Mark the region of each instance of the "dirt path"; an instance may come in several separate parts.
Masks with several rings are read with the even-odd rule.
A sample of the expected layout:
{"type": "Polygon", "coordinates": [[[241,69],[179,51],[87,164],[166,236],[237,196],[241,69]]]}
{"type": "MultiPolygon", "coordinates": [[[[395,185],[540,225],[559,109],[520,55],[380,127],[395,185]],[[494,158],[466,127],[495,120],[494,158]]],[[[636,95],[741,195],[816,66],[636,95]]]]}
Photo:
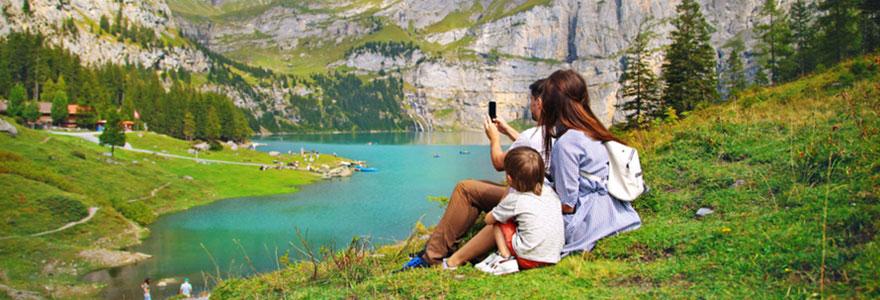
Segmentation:
{"type": "Polygon", "coordinates": [[[149,196],[145,196],[141,198],[137,199],[131,199],[127,201],[129,202],[133,202],[137,201],[144,200],[155,197],[156,192],[157,192],[162,189],[163,189],[171,184],[171,182],[167,182],[161,186],[151,191],[149,196]]]}
{"type": "MultiPolygon", "coordinates": [[[[227,161],[207,159],[199,159],[192,157],[171,154],[134,148],[127,142],[122,149],[131,151],[151,154],[168,157],[192,160],[199,162],[203,162],[227,164],[250,166],[265,166],[268,164],[248,163],[227,161]]],[[[49,131],[50,133],[58,135],[76,136],[95,143],[100,143],[99,138],[96,136],[99,132],[63,132],[49,131]]]]}
{"type": "Polygon", "coordinates": [[[98,207],[90,207],[88,216],[78,221],[71,222],[63,226],[56,229],[39,233],[34,234],[30,235],[34,237],[49,234],[61,231],[76,225],[84,223],[90,220],[100,208],[98,207]]]}

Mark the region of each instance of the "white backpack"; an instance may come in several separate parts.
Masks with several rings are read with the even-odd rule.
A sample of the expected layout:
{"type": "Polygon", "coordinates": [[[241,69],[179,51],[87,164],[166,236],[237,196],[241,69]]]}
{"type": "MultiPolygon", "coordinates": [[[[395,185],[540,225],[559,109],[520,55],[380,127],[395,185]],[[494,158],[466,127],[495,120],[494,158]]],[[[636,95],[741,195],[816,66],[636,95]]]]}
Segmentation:
{"type": "Polygon", "coordinates": [[[647,190],[643,177],[637,150],[617,142],[613,141],[608,141],[603,143],[605,146],[610,160],[608,181],[604,180],[593,174],[589,174],[585,172],[581,172],[581,176],[605,183],[609,194],[622,201],[632,201],[647,190]]]}

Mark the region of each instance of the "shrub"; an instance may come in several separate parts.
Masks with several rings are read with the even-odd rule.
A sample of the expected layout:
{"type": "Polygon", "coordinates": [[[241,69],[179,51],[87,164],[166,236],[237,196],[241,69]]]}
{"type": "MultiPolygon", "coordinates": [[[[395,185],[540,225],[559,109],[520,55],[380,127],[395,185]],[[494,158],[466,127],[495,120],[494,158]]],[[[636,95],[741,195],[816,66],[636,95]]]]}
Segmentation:
{"type": "Polygon", "coordinates": [[[853,75],[857,76],[861,76],[867,69],[868,68],[868,64],[864,61],[860,60],[857,60],[850,65],[850,71],[853,75]]]}
{"type": "Polygon", "coordinates": [[[78,220],[84,218],[88,215],[88,209],[84,204],[77,200],[64,196],[50,196],[52,197],[44,198],[39,200],[40,205],[47,209],[55,216],[67,222],[78,220]]]}
{"type": "Polygon", "coordinates": [[[851,73],[845,72],[847,73],[841,73],[838,78],[838,83],[840,83],[841,87],[850,87],[854,84],[855,80],[855,76],[851,73]]]}
{"type": "Polygon", "coordinates": [[[210,150],[213,151],[221,151],[223,148],[222,144],[215,140],[209,142],[210,150]]]}
{"type": "Polygon", "coordinates": [[[86,159],[86,157],[84,153],[77,151],[72,151],[71,154],[72,155],[81,159],[86,159]]]}
{"type": "Polygon", "coordinates": [[[146,225],[151,223],[156,220],[156,216],[148,206],[141,202],[129,202],[121,200],[114,203],[114,208],[127,218],[135,221],[142,225],[146,225]]]}

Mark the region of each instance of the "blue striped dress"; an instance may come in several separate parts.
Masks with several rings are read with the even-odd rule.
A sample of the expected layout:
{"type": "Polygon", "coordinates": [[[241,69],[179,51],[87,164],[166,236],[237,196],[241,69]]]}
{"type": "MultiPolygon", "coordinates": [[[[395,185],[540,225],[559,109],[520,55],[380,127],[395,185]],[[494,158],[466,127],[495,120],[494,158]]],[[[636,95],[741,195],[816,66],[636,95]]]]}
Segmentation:
{"type": "Polygon", "coordinates": [[[562,204],[575,208],[575,212],[563,215],[565,227],[565,244],[563,248],[563,256],[578,251],[590,251],[598,240],[607,236],[637,229],[641,226],[641,219],[629,202],[618,200],[609,195],[603,183],[580,176],[581,171],[607,179],[608,174],[609,160],[606,148],[602,143],[577,130],[569,130],[556,140],[551,151],[551,162],[549,172],[562,204]]]}

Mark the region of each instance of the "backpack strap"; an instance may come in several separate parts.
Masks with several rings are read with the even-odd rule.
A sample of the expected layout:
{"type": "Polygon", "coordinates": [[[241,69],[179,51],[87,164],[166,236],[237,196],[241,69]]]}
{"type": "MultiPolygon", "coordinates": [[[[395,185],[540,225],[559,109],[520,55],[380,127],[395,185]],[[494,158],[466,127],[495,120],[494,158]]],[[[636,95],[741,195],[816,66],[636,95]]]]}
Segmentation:
{"type": "Polygon", "coordinates": [[[600,182],[604,185],[607,185],[607,180],[605,179],[600,178],[599,176],[582,171],[580,173],[581,177],[582,176],[589,179],[600,182]]]}

